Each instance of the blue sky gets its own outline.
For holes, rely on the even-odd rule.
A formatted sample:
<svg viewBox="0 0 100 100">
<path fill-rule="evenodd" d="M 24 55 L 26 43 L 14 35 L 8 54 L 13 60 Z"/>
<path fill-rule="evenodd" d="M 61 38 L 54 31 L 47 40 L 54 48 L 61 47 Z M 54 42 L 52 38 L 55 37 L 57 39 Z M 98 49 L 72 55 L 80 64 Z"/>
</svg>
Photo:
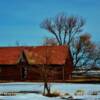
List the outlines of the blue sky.
<svg viewBox="0 0 100 100">
<path fill-rule="evenodd" d="M 40 24 L 44 18 L 45 19 L 47 17 L 52 17 L 62 12 L 67 13 L 68 15 L 72 14 L 76 15 L 81 16 L 86 19 L 86 24 L 84 28 L 84 31 L 90 33 L 91 33 L 93 41 L 100 42 L 100 0 L 0 0 L 0 46 L 12 46 L 16 45 L 16 41 L 19 41 L 20 45 L 38 45 L 42 44 L 42 41 L 44 37 L 49 36 L 53 36 L 45 30 L 40 28 Z"/>
</svg>

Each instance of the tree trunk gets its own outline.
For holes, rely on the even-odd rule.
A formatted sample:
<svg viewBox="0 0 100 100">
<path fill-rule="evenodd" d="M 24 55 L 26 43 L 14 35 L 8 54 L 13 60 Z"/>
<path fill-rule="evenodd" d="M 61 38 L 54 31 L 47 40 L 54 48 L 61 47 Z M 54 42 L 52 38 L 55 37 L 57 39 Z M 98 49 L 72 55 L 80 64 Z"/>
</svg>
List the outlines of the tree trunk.
<svg viewBox="0 0 100 100">
<path fill-rule="evenodd" d="M 49 87 L 47 82 L 44 82 L 44 90 L 43 94 L 46 95 L 46 94 L 49 95 L 50 93 L 50 87 Z"/>
</svg>

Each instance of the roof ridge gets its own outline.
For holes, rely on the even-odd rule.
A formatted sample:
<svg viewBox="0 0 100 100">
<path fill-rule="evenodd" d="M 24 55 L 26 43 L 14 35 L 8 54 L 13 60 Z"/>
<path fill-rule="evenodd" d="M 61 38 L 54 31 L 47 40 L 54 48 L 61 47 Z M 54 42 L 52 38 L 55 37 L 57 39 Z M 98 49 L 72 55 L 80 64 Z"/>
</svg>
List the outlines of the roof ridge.
<svg viewBox="0 0 100 100">
<path fill-rule="evenodd" d="M 67 45 L 52 45 L 48 46 L 47 44 L 47 46 L 41 45 L 37 46 L 0 46 L 0 48 L 22 48 L 31 47 L 35 48 L 33 47 L 65 47 L 66 46 L 67 48 Z"/>
</svg>

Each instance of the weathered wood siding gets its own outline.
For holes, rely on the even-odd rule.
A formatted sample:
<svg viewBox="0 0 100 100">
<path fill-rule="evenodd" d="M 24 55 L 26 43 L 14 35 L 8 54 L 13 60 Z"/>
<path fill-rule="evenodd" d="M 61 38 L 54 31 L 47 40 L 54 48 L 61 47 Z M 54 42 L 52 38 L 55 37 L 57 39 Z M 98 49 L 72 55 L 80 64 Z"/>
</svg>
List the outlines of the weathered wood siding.
<svg viewBox="0 0 100 100">
<path fill-rule="evenodd" d="M 18 64 L 20 65 L 12 65 L 0 66 L 0 80 L 13 80 L 17 81 L 17 80 L 21 81 L 25 80 L 23 81 L 27 80 L 42 81 L 43 79 L 44 78 L 40 75 L 42 74 L 41 71 L 42 66 L 37 67 L 36 65 Z M 50 68 L 50 72 L 49 73 L 51 74 L 47 74 L 50 76 L 48 76 L 48 80 L 54 81 L 61 80 L 67 80 L 71 78 L 71 74 L 72 70 L 71 68 L 73 67 L 70 66 L 70 62 L 68 66 L 68 64 L 66 65 L 58 65 L 60 66 L 56 65 L 53 65 L 48 68 Z M 25 67 L 27 68 L 26 72 L 27 71 L 25 74 L 27 75 L 24 79 L 23 74 L 22 70 L 23 72 L 22 68 Z"/>
<path fill-rule="evenodd" d="M 2 66 L 4 65 L 0 66 L 0 80 L 20 80 L 20 76 L 21 72 L 20 74 L 20 68 L 19 67 L 15 65 L 13 65 L 9 66 L 11 65 Z"/>
</svg>

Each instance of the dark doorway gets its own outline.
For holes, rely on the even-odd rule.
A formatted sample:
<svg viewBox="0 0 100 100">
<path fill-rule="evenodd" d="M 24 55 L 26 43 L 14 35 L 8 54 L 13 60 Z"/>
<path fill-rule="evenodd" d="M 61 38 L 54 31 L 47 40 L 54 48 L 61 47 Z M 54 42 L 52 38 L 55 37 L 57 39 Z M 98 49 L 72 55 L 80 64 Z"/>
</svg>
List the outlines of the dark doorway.
<svg viewBox="0 0 100 100">
<path fill-rule="evenodd" d="M 26 80 L 27 78 L 27 67 L 23 66 L 25 67 L 22 67 L 22 80 Z"/>
<path fill-rule="evenodd" d="M 23 80 L 27 80 L 27 76 L 28 72 L 27 68 L 28 62 L 26 57 L 24 51 L 23 51 L 20 56 L 19 64 L 21 69 L 21 79 Z"/>
</svg>

